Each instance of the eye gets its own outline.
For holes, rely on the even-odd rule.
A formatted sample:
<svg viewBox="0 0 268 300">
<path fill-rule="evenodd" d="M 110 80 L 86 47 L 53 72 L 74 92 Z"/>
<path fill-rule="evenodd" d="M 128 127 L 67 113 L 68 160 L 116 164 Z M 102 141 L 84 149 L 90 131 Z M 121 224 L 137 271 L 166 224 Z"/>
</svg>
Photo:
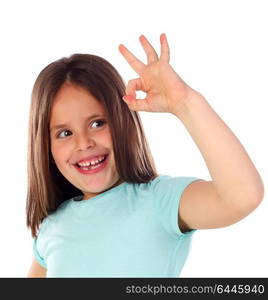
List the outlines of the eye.
<svg viewBox="0 0 268 300">
<path fill-rule="evenodd" d="M 103 125 L 97 127 L 101 127 L 107 122 L 104 120 L 96 120 L 92 123 L 94 124 L 95 123 L 100 123 Z"/>
<path fill-rule="evenodd" d="M 64 138 L 69 136 L 69 132 L 71 134 L 73 133 L 69 130 L 65 130 L 67 129 L 61 131 L 57 134 L 57 138 Z M 102 124 L 94 128 L 103 127 L 105 123 L 108 123 L 104 120 L 99 119 L 101 120 L 96 120 L 92 122 L 92 124 L 97 123 L 99 123 Z"/>
<path fill-rule="evenodd" d="M 64 130 L 60 132 L 57 136 L 59 138 L 63 138 L 69 135 L 65 134 L 68 133 L 72 133 L 68 130 Z"/>
</svg>

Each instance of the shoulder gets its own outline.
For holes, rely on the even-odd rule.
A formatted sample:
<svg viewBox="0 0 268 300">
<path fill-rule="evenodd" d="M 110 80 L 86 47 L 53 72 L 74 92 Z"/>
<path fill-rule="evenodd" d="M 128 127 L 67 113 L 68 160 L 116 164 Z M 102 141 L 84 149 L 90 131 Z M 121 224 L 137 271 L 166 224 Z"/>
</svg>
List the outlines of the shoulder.
<svg viewBox="0 0 268 300">
<path fill-rule="evenodd" d="M 166 175 L 160 175 L 146 183 L 135 183 L 127 184 L 126 187 L 125 192 L 128 194 L 133 194 L 136 196 L 145 196 L 150 194 L 161 193 L 161 192 L 166 190 L 167 187 L 173 183 L 174 179 L 173 177 Z"/>
<path fill-rule="evenodd" d="M 194 181 L 199 180 L 201 180 L 200 179 L 196 177 L 176 176 L 177 177 L 166 175 L 160 175 L 151 182 L 151 188 L 155 190 L 155 192 L 160 192 L 158 193 L 164 192 L 168 192 L 166 191 L 173 190 L 177 192 L 177 193 L 184 190 L 188 185 Z"/>
<path fill-rule="evenodd" d="M 169 196 L 175 195 L 179 196 L 189 184 L 195 181 L 200 179 L 196 177 L 188 177 L 182 176 L 178 177 L 174 177 L 167 175 L 160 175 L 146 183 L 139 183 L 131 184 L 127 186 L 127 193 L 134 193 L 136 197 L 138 194 L 141 196 L 149 194 L 153 194 L 155 198 L 160 198 L 158 199 L 165 198 Z"/>
<path fill-rule="evenodd" d="M 174 177 L 167 175 L 161 175 L 151 182 L 151 186 L 150 190 L 153 195 L 154 204 L 158 210 L 168 209 L 166 208 L 169 207 L 174 210 L 179 206 L 180 199 L 183 193 L 187 186 L 189 186 L 192 182 L 200 180 L 199 178 L 195 177 L 188 177 L 182 176 L 178 177 Z"/>
<path fill-rule="evenodd" d="M 40 225 L 40 231 L 44 232 L 45 231 L 49 228 L 49 226 L 60 218 L 68 211 L 69 211 L 70 204 L 73 198 L 65 201 L 60 204 L 55 211 L 49 213 L 42 221 Z"/>
<path fill-rule="evenodd" d="M 152 188 L 151 188 L 153 196 L 152 199 L 156 214 L 166 231 L 177 237 L 182 234 L 178 225 L 178 215 L 180 200 L 185 190 L 191 183 L 200 179 L 196 177 L 178 176 L 177 177 L 166 175 L 161 175 L 151 182 Z"/>
</svg>

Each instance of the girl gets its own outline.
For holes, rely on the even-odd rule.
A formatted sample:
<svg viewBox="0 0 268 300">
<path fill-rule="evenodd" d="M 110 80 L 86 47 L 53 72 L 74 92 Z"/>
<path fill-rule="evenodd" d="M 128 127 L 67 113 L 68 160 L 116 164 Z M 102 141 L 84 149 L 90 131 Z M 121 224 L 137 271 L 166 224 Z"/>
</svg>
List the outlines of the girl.
<svg viewBox="0 0 268 300">
<path fill-rule="evenodd" d="M 185 83 L 169 64 L 169 47 L 166 36 L 160 35 L 161 52 L 160 57 L 143 34 L 140 41 L 147 56 L 147 64 L 142 63 L 123 45 L 119 45 L 119 51 L 130 65 L 138 74 L 140 78 L 130 80 L 126 88 L 121 77 L 111 64 L 97 56 L 86 54 L 75 54 L 67 58 L 60 59 L 48 65 L 39 75 L 33 87 L 29 126 L 27 221 L 32 233 L 34 258 L 27 277 L 178 277 L 187 258 L 193 233 L 198 229 L 218 228 L 230 225 L 244 218 L 258 206 L 264 195 L 263 183 L 257 171 L 243 147 L 231 131 L 213 110 L 203 96 Z M 166 112 L 173 114 L 183 123 L 200 150 L 212 177 L 210 182 L 193 177 L 174 177 L 158 174 L 137 111 Z M 146 92 L 146 99 L 136 99 L 137 89 Z"/>
</svg>

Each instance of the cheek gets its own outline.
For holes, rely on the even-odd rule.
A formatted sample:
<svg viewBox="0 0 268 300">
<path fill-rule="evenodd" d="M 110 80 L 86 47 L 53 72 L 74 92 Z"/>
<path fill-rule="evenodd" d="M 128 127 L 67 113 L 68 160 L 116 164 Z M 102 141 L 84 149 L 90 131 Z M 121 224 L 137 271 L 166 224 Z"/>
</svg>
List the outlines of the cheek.
<svg viewBox="0 0 268 300">
<path fill-rule="evenodd" d="M 103 140 L 108 147 L 109 145 L 109 148 L 112 148 L 113 146 L 111 134 L 109 130 L 107 130 L 103 136 Z"/>
<path fill-rule="evenodd" d="M 51 145 L 51 152 L 55 162 L 59 164 L 65 161 L 68 150 L 66 146 L 64 147 L 61 145 L 52 142 Z"/>
<path fill-rule="evenodd" d="M 109 130 L 108 129 L 101 132 L 100 132 L 93 137 L 93 138 L 95 142 L 96 147 L 100 146 L 101 147 L 103 148 L 104 147 L 112 151 L 113 149 L 113 147 L 112 138 Z"/>
</svg>

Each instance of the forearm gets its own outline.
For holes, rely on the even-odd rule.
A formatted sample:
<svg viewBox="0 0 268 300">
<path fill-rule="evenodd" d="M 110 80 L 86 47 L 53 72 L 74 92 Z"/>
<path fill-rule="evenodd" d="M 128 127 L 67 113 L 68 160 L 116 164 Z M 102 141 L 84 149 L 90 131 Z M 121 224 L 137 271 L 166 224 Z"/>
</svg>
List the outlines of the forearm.
<svg viewBox="0 0 268 300">
<path fill-rule="evenodd" d="M 195 92 L 174 115 L 180 119 L 188 131 L 201 152 L 207 166 L 216 190 L 222 199 L 226 201 L 231 201 L 235 204 L 242 205 L 254 205 L 263 199 L 264 189 L 262 179 L 244 148 L 236 137 L 228 127 L 212 108 L 203 96 Z"/>
</svg>

